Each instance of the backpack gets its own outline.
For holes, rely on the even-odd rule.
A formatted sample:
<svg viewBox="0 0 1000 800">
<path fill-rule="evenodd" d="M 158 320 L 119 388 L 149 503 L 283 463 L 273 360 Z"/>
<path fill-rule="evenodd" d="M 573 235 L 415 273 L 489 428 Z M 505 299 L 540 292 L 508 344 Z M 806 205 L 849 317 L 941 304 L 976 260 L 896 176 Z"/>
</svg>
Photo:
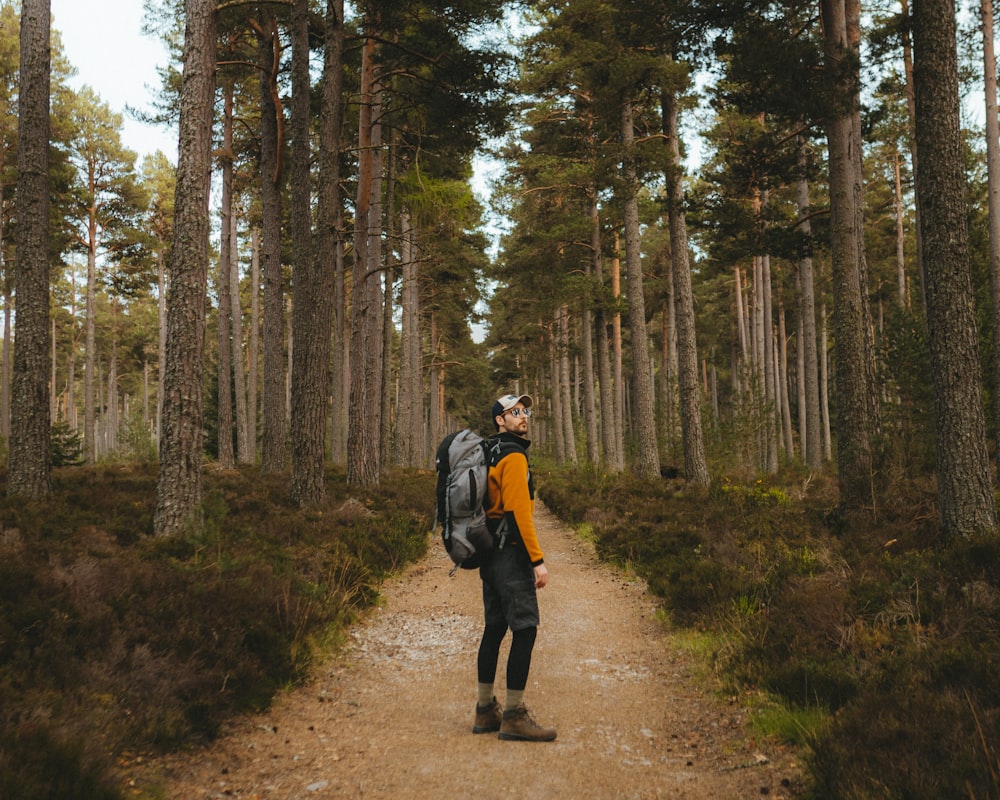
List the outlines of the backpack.
<svg viewBox="0 0 1000 800">
<path fill-rule="evenodd" d="M 494 536 L 488 528 L 486 514 L 488 469 L 509 452 L 522 450 L 514 444 L 492 439 L 485 439 L 468 428 L 447 435 L 439 445 L 436 456 L 437 487 L 435 520 L 441 527 L 442 541 L 455 566 L 449 574 L 454 574 L 459 568 L 474 569 L 480 566 L 483 556 L 494 548 Z"/>
</svg>

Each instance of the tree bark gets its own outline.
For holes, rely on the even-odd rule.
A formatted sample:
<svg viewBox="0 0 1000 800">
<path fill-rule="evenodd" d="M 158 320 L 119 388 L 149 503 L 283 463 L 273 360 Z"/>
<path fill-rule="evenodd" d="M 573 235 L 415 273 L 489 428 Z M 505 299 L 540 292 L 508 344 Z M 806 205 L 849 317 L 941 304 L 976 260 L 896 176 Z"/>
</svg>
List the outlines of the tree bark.
<svg viewBox="0 0 1000 800">
<path fill-rule="evenodd" d="M 603 247 L 601 233 L 597 188 L 592 186 L 590 190 L 591 226 L 591 247 L 595 280 L 599 294 L 599 302 L 596 317 L 596 342 L 599 386 L 600 430 L 604 466 L 611 471 L 621 471 L 617 469 L 614 413 L 615 407 L 612 362 L 608 332 L 609 324 L 603 269 Z"/>
<path fill-rule="evenodd" d="M 263 367 L 261 468 L 264 473 L 276 473 L 285 470 L 287 437 L 286 418 L 287 401 L 286 388 L 286 368 L 284 351 L 285 311 L 281 253 L 281 208 L 283 111 L 279 105 L 277 85 L 280 41 L 275 18 L 268 12 L 260 26 L 258 58 L 261 66 L 261 186 L 262 219 L 261 270 L 264 287 L 263 314 Z"/>
<path fill-rule="evenodd" d="M 612 383 L 613 391 L 613 404 L 611 417 L 613 424 L 613 443 L 614 447 L 611 464 L 612 471 L 619 473 L 624 471 L 625 465 L 624 447 L 625 425 L 625 399 L 621 305 L 621 283 L 620 236 L 616 229 L 614 236 L 614 254 L 611 260 L 611 289 L 614 308 L 611 317 L 611 351 L 613 375 Z"/>
<path fill-rule="evenodd" d="M 323 374 L 317 379 L 325 381 L 322 385 L 324 406 L 328 408 L 332 396 L 331 436 L 333 454 L 342 454 L 343 448 L 339 447 L 342 418 L 338 413 L 340 406 L 338 389 L 343 387 L 342 374 L 335 372 L 343 360 L 343 330 L 334 331 L 335 320 L 343 313 L 343 246 L 344 236 L 342 223 L 340 177 L 340 163 L 343 114 L 342 109 L 343 56 L 344 40 L 344 0 L 326 0 L 325 39 L 319 136 L 320 140 L 319 157 L 320 181 L 317 206 L 317 290 L 322 302 L 316 313 L 316 335 L 323 340 L 316 343 L 315 357 L 322 360 Z M 335 349 L 331 360 L 331 347 Z"/>
<path fill-rule="evenodd" d="M 379 92 L 375 76 L 377 41 L 374 31 L 370 31 L 363 45 L 359 137 L 358 192 L 356 207 L 355 255 L 352 286 L 351 318 L 351 350 L 352 374 L 349 411 L 347 481 L 352 486 L 372 486 L 380 483 L 381 461 L 380 451 L 382 362 L 380 246 L 381 208 L 379 189 L 381 178 L 379 151 L 381 143 L 377 108 Z"/>
<path fill-rule="evenodd" d="M 259 371 L 261 353 L 260 336 L 262 327 L 261 310 L 261 235 L 259 229 L 253 228 L 251 232 L 250 297 L 250 317 L 251 323 L 248 338 L 247 369 L 247 399 L 248 415 L 251 421 L 255 454 L 255 461 L 259 432 L 258 427 L 260 386 Z"/>
<path fill-rule="evenodd" d="M 802 333 L 798 345 L 803 364 L 803 386 L 804 406 L 800 411 L 800 416 L 806 430 L 801 442 L 805 462 L 812 468 L 819 468 L 823 461 L 817 342 L 814 269 L 811 251 L 807 251 L 798 261 L 800 292 L 799 315 Z M 804 138 L 799 143 L 799 178 L 797 184 L 797 208 L 799 229 L 805 237 L 811 236 L 809 186 L 806 178 L 808 151 Z"/>
<path fill-rule="evenodd" d="M 834 303 L 834 338 L 836 350 L 836 425 L 840 501 L 848 508 L 875 511 L 874 463 L 873 440 L 880 430 L 874 347 L 863 237 L 863 184 L 861 160 L 860 87 L 860 9 L 857 0 L 821 0 L 827 70 L 834 87 L 835 105 L 827 123 L 830 181 L 831 254 Z"/>
<path fill-rule="evenodd" d="M 218 269 L 217 344 L 218 463 L 222 468 L 232 468 L 235 463 L 233 436 L 234 419 L 232 397 L 232 383 L 233 367 L 231 339 L 231 315 L 232 311 L 231 292 L 231 268 L 233 227 L 231 223 L 233 212 L 233 80 L 228 76 L 223 91 L 223 131 L 222 152 L 220 158 L 222 169 L 220 209 L 220 247 Z"/>
<path fill-rule="evenodd" d="M 984 52 L 984 80 L 986 119 L 985 123 L 988 185 L 988 204 L 990 267 L 992 298 L 993 330 L 1000 333 L 1000 121 L 998 117 L 996 61 L 995 56 L 993 11 L 992 0 L 981 0 L 980 11 Z M 1000 343 L 994 335 L 993 362 L 995 386 L 1000 387 Z M 994 392 L 994 405 L 995 435 L 1000 439 L 1000 392 Z M 997 451 L 1000 458 L 1000 446 Z"/>
<path fill-rule="evenodd" d="M 596 467 L 600 465 L 601 444 L 599 431 L 600 427 L 597 411 L 597 394 L 594 387 L 598 385 L 595 370 L 594 345 L 594 314 L 592 306 L 592 300 L 589 296 L 583 306 L 581 324 L 581 343 L 583 359 L 583 414 L 587 447 L 588 462 Z M 584 269 L 589 280 L 594 274 L 594 260 L 600 258 L 600 237 L 599 230 L 592 220 L 597 211 L 591 195 L 591 221 L 590 232 L 591 258 Z"/>
<path fill-rule="evenodd" d="M 569 307 L 563 303 L 558 312 L 557 327 L 555 331 L 557 338 L 557 351 L 559 358 L 559 378 L 561 386 L 563 435 L 565 446 L 565 452 L 567 461 L 572 464 L 577 464 L 577 455 L 574 426 L 572 390 L 572 378 L 569 355 L 570 329 Z"/>
<path fill-rule="evenodd" d="M 239 464 L 254 464 L 256 456 L 254 426 L 249 413 L 248 380 L 243 343 L 243 311 L 241 301 L 238 239 L 236 214 L 232 213 L 230 221 L 231 232 L 230 237 L 231 246 L 230 267 L 230 294 L 232 330 L 231 343 L 234 386 L 237 442 L 236 451 L 236 458 Z"/>
<path fill-rule="evenodd" d="M 301 505 L 316 505 L 326 496 L 325 469 L 327 406 L 332 316 L 331 307 L 337 226 L 339 168 L 340 50 L 342 18 L 340 8 L 331 2 L 327 7 L 327 52 L 324 68 L 321 120 L 321 171 L 316 250 L 313 254 L 310 220 L 309 122 L 310 113 L 308 0 L 295 0 L 292 28 L 293 64 L 292 139 L 292 210 L 295 268 L 293 325 L 295 346 L 293 352 L 292 389 L 292 498 Z"/>
<path fill-rule="evenodd" d="M 95 396 L 96 388 L 96 268 L 96 220 L 92 212 L 88 220 L 87 263 L 87 276 L 85 300 L 85 327 L 84 406 L 84 462 L 92 467 L 97 461 Z"/>
<path fill-rule="evenodd" d="M 626 98 L 621 106 L 621 128 L 623 152 L 622 173 L 624 188 L 623 204 L 625 221 L 627 288 L 631 337 L 635 399 L 634 417 L 638 452 L 637 473 L 641 478 L 659 478 L 659 458 L 655 420 L 655 404 L 650 367 L 641 258 L 641 237 L 638 208 L 638 180 L 635 162 L 633 110 L 631 102 Z"/>
<path fill-rule="evenodd" d="M 910 37 L 910 28 L 904 25 L 901 30 L 904 72 L 910 136 L 910 172 L 915 185 L 918 174 L 918 151 L 915 132 L 915 110 L 912 49 Z M 924 262 L 919 203 L 914 210 L 915 222 L 916 264 L 919 283 L 921 306 L 926 312 Z M 910 14 L 908 0 L 901 0 L 901 17 L 909 20 Z"/>
<path fill-rule="evenodd" d="M 51 493 L 50 430 L 50 392 L 46 368 L 50 343 L 49 314 L 49 164 L 48 152 L 50 127 L 49 94 L 51 66 L 50 53 L 50 0 L 24 0 L 21 11 L 18 128 L 19 141 L 17 194 L 18 224 L 16 242 L 18 256 L 15 275 L 17 312 L 12 379 L 12 409 L 9 460 L 8 495 L 35 498 L 48 497 Z"/>
<path fill-rule="evenodd" d="M 922 157 L 917 189 L 923 237 L 930 360 L 934 386 L 939 500 L 944 534 L 949 535 L 996 534 L 997 521 L 987 451 L 981 388 L 981 378 L 965 204 L 966 191 L 962 147 L 956 37 L 955 6 L 953 0 L 916 0 L 913 7 L 914 73 L 917 145 Z"/>
<path fill-rule="evenodd" d="M 167 306 L 167 333 L 163 385 L 163 433 L 160 443 L 160 467 L 154 523 L 156 535 L 175 535 L 202 523 L 203 393 L 205 322 L 209 252 L 209 200 L 211 169 L 212 124 L 215 86 L 216 20 L 214 0 L 186 0 L 184 60 L 181 94 L 173 249 L 169 269 L 169 296 Z"/>
<path fill-rule="evenodd" d="M 680 397 L 685 474 L 688 481 L 696 485 L 709 486 L 710 478 L 705 450 L 701 411 L 701 396 L 698 384 L 698 362 L 693 292 L 689 258 L 680 155 L 680 133 L 676 98 L 669 94 L 664 97 L 663 105 L 667 139 L 671 150 L 672 168 L 668 174 L 669 216 L 671 251 L 671 264 L 678 357 L 678 381 Z"/>
<path fill-rule="evenodd" d="M 401 215 L 400 230 L 400 247 L 402 267 L 400 365 L 400 387 L 397 414 L 397 428 L 396 445 L 399 463 L 404 466 L 413 467 L 420 466 L 418 441 L 423 430 L 423 416 L 420 411 L 422 403 L 421 356 L 419 325 L 419 289 L 417 279 L 418 267 L 416 262 L 417 248 L 409 214 L 405 212 Z"/>
</svg>

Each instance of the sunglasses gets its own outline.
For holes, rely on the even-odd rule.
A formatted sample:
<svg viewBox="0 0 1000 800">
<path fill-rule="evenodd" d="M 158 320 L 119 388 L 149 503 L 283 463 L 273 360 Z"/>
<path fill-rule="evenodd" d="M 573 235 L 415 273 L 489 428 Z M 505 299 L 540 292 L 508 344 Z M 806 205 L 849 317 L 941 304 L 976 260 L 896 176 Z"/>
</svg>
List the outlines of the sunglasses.
<svg viewBox="0 0 1000 800">
<path fill-rule="evenodd" d="M 514 408 L 506 411 L 503 413 L 510 413 L 515 417 L 519 417 L 523 415 L 526 418 L 530 418 L 532 414 L 531 413 L 530 409 L 526 409 Z"/>
</svg>

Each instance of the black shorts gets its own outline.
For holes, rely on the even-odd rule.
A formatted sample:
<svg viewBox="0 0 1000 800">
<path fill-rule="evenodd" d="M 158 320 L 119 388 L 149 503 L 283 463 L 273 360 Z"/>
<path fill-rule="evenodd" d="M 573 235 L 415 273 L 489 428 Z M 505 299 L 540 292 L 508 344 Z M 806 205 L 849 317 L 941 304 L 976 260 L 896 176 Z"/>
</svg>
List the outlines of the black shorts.
<svg viewBox="0 0 1000 800">
<path fill-rule="evenodd" d="M 510 630 L 515 631 L 538 626 L 540 622 L 534 571 L 527 552 L 522 544 L 514 543 L 492 552 L 488 560 L 480 569 L 483 586 L 483 596 L 485 620 L 486 625 L 506 624 Z"/>
</svg>

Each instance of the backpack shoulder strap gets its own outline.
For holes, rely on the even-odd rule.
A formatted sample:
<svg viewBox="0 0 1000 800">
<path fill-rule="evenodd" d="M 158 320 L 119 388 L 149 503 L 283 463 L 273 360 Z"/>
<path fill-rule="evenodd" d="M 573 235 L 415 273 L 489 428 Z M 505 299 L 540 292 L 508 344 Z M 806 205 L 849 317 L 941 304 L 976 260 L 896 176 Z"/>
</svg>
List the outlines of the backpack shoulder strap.
<svg viewBox="0 0 1000 800">
<path fill-rule="evenodd" d="M 498 439 L 500 438 L 492 438 L 487 440 L 488 444 L 487 455 L 487 462 L 490 467 L 495 467 L 505 457 L 513 453 L 522 453 L 527 457 L 526 450 L 514 442 Z"/>
</svg>

